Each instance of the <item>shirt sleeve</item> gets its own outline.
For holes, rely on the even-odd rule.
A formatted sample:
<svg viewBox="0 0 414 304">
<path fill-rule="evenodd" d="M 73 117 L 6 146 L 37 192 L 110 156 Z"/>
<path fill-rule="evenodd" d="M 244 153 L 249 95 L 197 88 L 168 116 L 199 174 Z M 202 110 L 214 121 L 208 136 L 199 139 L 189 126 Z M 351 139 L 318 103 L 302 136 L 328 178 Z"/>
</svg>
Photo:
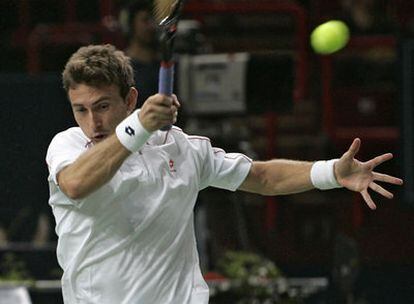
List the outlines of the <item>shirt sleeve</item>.
<svg viewBox="0 0 414 304">
<path fill-rule="evenodd" d="M 48 166 L 49 172 L 49 178 L 58 186 L 57 174 L 65 167 L 72 163 L 85 151 L 85 147 L 74 139 L 63 132 L 56 135 L 52 140 L 49 146 L 46 157 L 46 162 Z"/>
<path fill-rule="evenodd" d="M 223 150 L 218 148 L 213 148 L 209 142 L 205 144 L 202 170 L 201 189 L 211 186 L 232 191 L 237 190 L 244 181 L 250 170 L 252 164 L 252 160 L 244 154 L 238 153 L 227 153 Z"/>
</svg>

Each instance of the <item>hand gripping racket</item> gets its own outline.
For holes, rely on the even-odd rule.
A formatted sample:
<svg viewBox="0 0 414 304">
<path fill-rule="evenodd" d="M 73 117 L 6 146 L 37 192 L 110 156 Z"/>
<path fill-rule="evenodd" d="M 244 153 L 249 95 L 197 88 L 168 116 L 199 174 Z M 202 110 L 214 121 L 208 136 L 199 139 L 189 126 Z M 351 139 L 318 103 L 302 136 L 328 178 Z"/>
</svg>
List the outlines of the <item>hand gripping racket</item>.
<svg viewBox="0 0 414 304">
<path fill-rule="evenodd" d="M 173 55 L 174 39 L 176 34 L 178 21 L 181 14 L 184 0 L 156 0 L 154 4 L 155 6 L 155 13 L 157 20 L 161 20 L 159 24 L 161 31 L 160 38 L 161 52 L 162 58 L 160 66 L 158 92 L 167 96 L 171 96 L 173 92 L 174 78 L 174 64 Z M 171 129 L 171 124 L 160 129 L 165 131 Z"/>
</svg>

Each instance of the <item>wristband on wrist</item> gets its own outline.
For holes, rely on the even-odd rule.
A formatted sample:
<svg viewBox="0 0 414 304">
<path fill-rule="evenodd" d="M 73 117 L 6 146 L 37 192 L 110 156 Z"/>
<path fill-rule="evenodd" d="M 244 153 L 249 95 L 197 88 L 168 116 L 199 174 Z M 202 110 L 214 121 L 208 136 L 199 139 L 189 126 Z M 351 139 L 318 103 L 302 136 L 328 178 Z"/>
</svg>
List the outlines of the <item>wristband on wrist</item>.
<svg viewBox="0 0 414 304">
<path fill-rule="evenodd" d="M 146 130 L 142 125 L 139 119 L 138 114 L 139 110 L 136 110 L 130 115 L 121 122 L 116 128 L 116 135 L 123 146 L 131 152 L 135 152 L 139 150 L 146 142 L 151 135 L 151 133 Z"/>
<path fill-rule="evenodd" d="M 317 188 L 321 190 L 325 190 L 337 188 L 341 188 L 342 187 L 337 181 L 335 177 L 334 170 L 334 165 L 339 159 L 333 159 L 326 161 L 318 161 L 313 164 L 310 173 L 311 181 L 315 188 Z"/>
</svg>

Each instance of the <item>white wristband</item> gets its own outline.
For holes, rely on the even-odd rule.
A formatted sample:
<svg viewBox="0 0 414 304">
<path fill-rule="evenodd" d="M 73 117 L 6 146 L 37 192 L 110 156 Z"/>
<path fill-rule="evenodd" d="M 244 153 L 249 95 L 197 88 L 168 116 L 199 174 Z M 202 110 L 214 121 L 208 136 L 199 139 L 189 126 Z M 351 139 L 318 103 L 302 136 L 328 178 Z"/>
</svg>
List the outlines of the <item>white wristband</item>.
<svg viewBox="0 0 414 304">
<path fill-rule="evenodd" d="M 151 135 L 151 133 L 146 130 L 142 125 L 139 119 L 138 114 L 139 110 L 136 110 L 130 115 L 121 122 L 116 128 L 116 134 L 119 140 L 123 146 L 131 152 L 135 152 L 139 150 L 146 142 Z"/>
<path fill-rule="evenodd" d="M 336 188 L 340 188 L 342 187 L 337 181 L 335 177 L 334 170 L 334 163 L 339 159 L 333 159 L 326 161 L 318 161 L 314 163 L 311 169 L 310 175 L 312 183 L 316 189 L 325 190 Z"/>
</svg>

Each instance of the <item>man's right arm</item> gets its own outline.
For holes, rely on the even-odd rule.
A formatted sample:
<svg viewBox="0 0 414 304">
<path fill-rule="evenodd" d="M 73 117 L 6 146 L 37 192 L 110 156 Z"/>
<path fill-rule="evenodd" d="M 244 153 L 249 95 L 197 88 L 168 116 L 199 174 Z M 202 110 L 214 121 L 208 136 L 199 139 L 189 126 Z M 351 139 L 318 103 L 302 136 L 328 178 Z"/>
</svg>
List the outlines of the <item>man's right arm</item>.
<svg viewBox="0 0 414 304">
<path fill-rule="evenodd" d="M 114 134 L 105 140 L 98 144 L 97 144 L 80 156 L 76 161 L 62 169 L 57 175 L 57 180 L 60 188 L 70 199 L 82 199 L 100 187 L 111 179 L 127 157 L 132 153 L 122 145 L 116 135 Z"/>
</svg>

